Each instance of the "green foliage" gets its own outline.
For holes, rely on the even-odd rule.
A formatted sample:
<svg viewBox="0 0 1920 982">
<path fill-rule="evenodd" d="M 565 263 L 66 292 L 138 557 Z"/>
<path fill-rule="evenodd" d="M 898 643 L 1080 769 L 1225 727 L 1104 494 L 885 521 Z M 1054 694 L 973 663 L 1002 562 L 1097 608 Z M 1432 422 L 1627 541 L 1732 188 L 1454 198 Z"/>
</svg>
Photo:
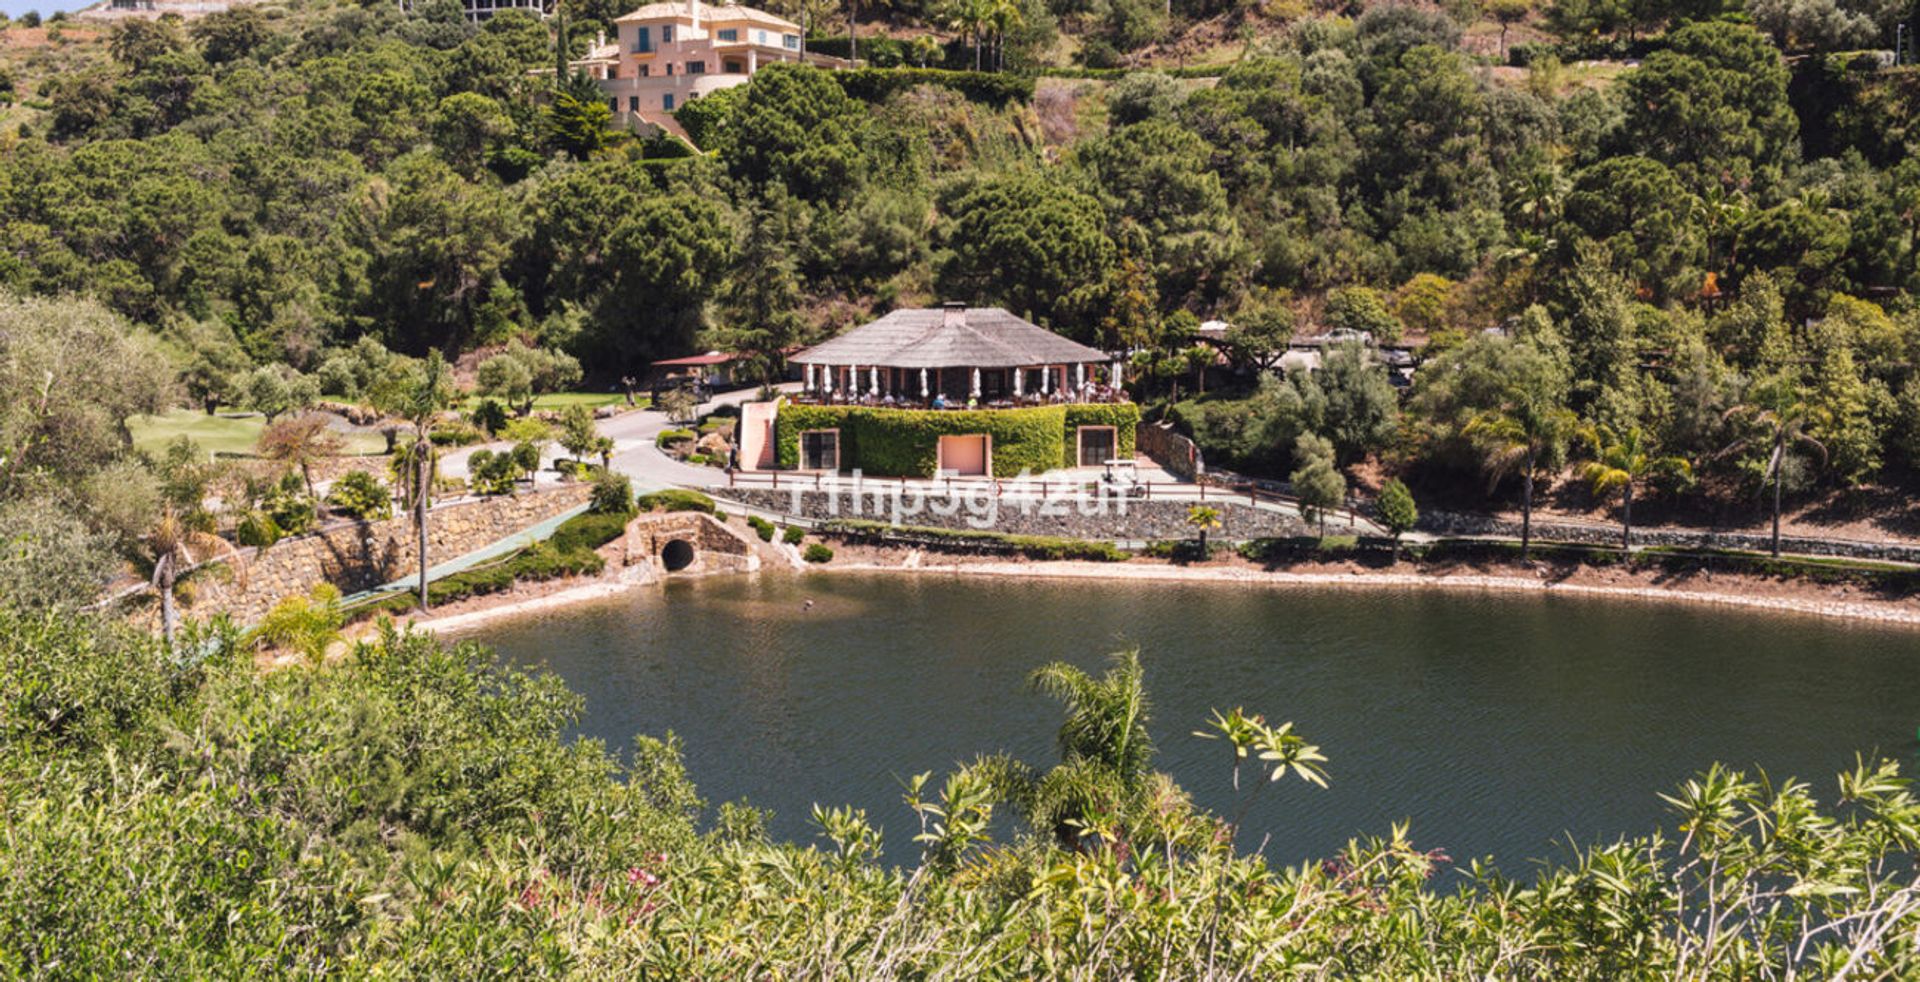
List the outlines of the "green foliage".
<svg viewBox="0 0 1920 982">
<path fill-rule="evenodd" d="M 670 428 L 660 432 L 656 436 L 656 446 L 661 449 L 666 449 L 675 444 L 693 441 L 699 437 L 697 433 L 691 429 L 677 428 Z"/>
<path fill-rule="evenodd" d="M 383 520 L 392 516 L 392 496 L 388 487 L 366 470 L 352 470 L 338 478 L 327 494 L 327 502 L 330 509 L 346 516 L 363 520 Z"/>
<path fill-rule="evenodd" d="M 471 487 L 478 493 L 492 495 L 513 494 L 521 471 L 510 452 L 496 452 L 482 448 L 475 451 L 468 457 L 468 472 Z"/>
<path fill-rule="evenodd" d="M 602 473 L 594 480 L 589 507 L 593 513 L 629 515 L 634 509 L 631 480 L 624 474 L 608 471 Z"/>
<path fill-rule="evenodd" d="M 624 535 L 626 523 L 634 516 L 631 510 L 623 512 L 611 511 L 591 511 L 567 520 L 559 525 L 547 542 L 558 552 L 568 554 L 594 550 Z"/>
<path fill-rule="evenodd" d="M 34 611 L 83 606 L 91 601 L 115 572 L 118 564 L 112 535 L 94 529 L 50 499 L 20 499 L 0 505 L 0 595 L 21 610 Z"/>
<path fill-rule="evenodd" d="M 1110 542 L 1049 536 L 1011 534 L 985 530 L 893 525 L 885 522 L 850 519 L 838 519 L 824 523 L 816 529 L 819 533 L 890 544 L 905 544 L 942 551 L 968 553 L 994 553 L 1018 555 L 1037 560 L 1069 560 L 1103 562 L 1124 562 L 1128 555 Z"/>
<path fill-rule="evenodd" d="M 749 525 L 763 542 L 772 542 L 776 530 L 773 523 L 756 515 L 749 515 L 746 519 Z"/>
<path fill-rule="evenodd" d="M 669 489 L 640 495 L 636 501 L 636 506 L 639 512 L 663 512 L 694 511 L 714 514 L 716 507 L 712 498 L 699 492 L 679 489 Z"/>
<path fill-rule="evenodd" d="M 807 563 L 823 564 L 832 560 L 834 556 L 834 550 L 822 543 L 811 543 L 805 549 L 802 557 Z"/>
<path fill-rule="evenodd" d="M 1317 520 L 1324 532 L 1326 514 L 1341 507 L 1344 502 L 1347 488 L 1345 477 L 1335 468 L 1333 446 L 1325 439 L 1309 434 L 1303 434 L 1296 441 L 1294 456 L 1297 464 L 1289 479 L 1300 505 L 1302 517 L 1310 521 Z"/>
<path fill-rule="evenodd" d="M 990 438 L 993 476 L 1014 477 L 1024 470 L 1039 473 L 1072 463 L 1076 450 L 1070 438 L 1079 425 L 1114 425 L 1122 457 L 1131 455 L 1138 408 L 1130 404 L 1102 404 L 1078 406 L 1050 406 L 997 410 L 916 410 L 783 404 L 776 416 L 775 438 L 780 466 L 791 469 L 799 464 L 798 435 L 805 430 L 838 428 L 840 432 L 842 458 L 872 475 L 932 477 L 937 466 L 939 436 L 985 434 Z"/>
<path fill-rule="evenodd" d="M 340 640 L 340 630 L 345 624 L 340 591 L 329 583 L 321 583 L 313 588 L 308 596 L 292 596 L 279 601 L 245 637 L 245 643 L 260 650 L 282 650 L 300 654 L 310 661 L 319 662 L 331 645 Z"/>
<path fill-rule="evenodd" d="M 270 547 L 283 537 L 283 531 L 269 514 L 259 511 L 249 511 L 241 519 L 235 528 L 235 540 L 242 546 L 261 548 Z"/>
<path fill-rule="evenodd" d="M 1411 492 L 1400 479 L 1389 479 L 1382 487 L 1377 502 L 1379 519 L 1396 537 L 1414 529 L 1418 521 L 1418 510 Z"/>
<path fill-rule="evenodd" d="M 805 531 L 801 528 L 797 526 L 788 526 L 785 530 L 782 536 L 782 542 L 787 545 L 797 545 L 801 543 L 805 536 Z"/>
<path fill-rule="evenodd" d="M 973 101 L 1001 108 L 1011 103 L 1028 103 L 1033 98 L 1034 82 L 1030 77 L 991 72 L 955 71 L 932 68 L 864 68 L 832 72 L 831 78 L 838 82 L 849 97 L 871 103 L 884 102 L 889 96 L 921 86 L 934 86 L 953 90 Z"/>
</svg>

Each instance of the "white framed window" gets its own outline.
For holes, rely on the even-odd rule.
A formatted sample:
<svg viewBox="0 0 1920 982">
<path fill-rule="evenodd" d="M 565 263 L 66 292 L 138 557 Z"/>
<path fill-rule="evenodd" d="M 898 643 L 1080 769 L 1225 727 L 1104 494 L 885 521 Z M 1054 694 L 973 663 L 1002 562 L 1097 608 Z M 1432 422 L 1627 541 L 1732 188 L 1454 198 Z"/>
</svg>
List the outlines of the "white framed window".
<svg viewBox="0 0 1920 982">
<path fill-rule="evenodd" d="M 725 42 L 738 42 L 738 29 L 734 28 L 728 28 L 726 29 L 720 29 L 717 33 L 717 40 Z"/>
<path fill-rule="evenodd" d="M 792 34 L 785 34 L 782 38 L 783 46 L 788 49 L 793 50 L 798 50 L 800 45 L 800 39 L 798 35 Z"/>
</svg>

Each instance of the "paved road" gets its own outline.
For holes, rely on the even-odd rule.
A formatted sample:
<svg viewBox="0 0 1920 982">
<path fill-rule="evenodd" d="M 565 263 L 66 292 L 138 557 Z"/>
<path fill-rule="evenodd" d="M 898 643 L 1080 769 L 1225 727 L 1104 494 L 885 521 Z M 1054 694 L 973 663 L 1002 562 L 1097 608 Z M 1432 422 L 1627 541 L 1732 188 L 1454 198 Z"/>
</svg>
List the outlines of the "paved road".
<svg viewBox="0 0 1920 982">
<path fill-rule="evenodd" d="M 615 469 L 631 478 L 637 490 L 655 490 L 678 486 L 708 487 L 725 484 L 726 474 L 718 468 L 687 465 L 655 450 L 655 440 L 658 434 L 674 425 L 664 413 L 649 408 L 620 415 L 600 423 L 600 433 L 615 440 L 612 462 Z M 758 388 L 750 388 L 720 394 L 698 408 L 698 414 L 705 414 L 723 405 L 737 405 L 758 399 Z M 798 391 L 799 383 L 791 383 L 781 387 L 783 391 Z"/>
</svg>

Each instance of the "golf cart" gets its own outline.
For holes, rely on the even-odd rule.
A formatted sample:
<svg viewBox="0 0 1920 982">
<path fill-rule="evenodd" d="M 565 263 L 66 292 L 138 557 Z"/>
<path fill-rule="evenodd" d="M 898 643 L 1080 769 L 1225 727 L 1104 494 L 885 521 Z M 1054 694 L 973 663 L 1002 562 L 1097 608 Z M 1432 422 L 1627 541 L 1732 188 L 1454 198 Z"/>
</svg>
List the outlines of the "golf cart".
<svg viewBox="0 0 1920 982">
<path fill-rule="evenodd" d="M 1143 497 L 1147 491 L 1140 481 L 1136 462 L 1132 460 L 1110 459 L 1104 463 L 1104 472 L 1101 478 L 1101 491 L 1110 494 L 1116 494 L 1128 497 Z"/>
</svg>

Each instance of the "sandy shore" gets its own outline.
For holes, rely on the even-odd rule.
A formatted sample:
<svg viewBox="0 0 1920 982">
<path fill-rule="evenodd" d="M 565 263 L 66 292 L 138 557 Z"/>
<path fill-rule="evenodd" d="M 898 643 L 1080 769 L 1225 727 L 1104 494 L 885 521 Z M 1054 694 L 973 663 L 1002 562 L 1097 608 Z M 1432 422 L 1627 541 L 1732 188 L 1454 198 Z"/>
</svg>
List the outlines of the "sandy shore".
<svg viewBox="0 0 1920 982">
<path fill-rule="evenodd" d="M 803 575 L 901 573 L 980 577 L 1021 577 L 1115 581 L 1233 584 L 1273 588 L 1397 590 L 1434 589 L 1485 592 L 1512 592 L 1668 603 L 1679 602 L 1920 627 L 1920 604 L 1843 596 L 1835 588 L 1806 584 L 1787 592 L 1758 591 L 1735 579 L 1725 589 L 1571 582 L 1552 578 L 1484 572 L 1406 573 L 1361 570 L 1293 571 L 1222 565 L 1190 566 L 1136 563 L 970 561 L 953 563 L 927 563 L 922 556 L 913 562 L 838 562 L 810 568 Z M 568 585 L 534 596 L 480 598 L 447 613 L 411 621 L 420 628 L 445 632 L 461 632 L 495 620 L 530 615 L 614 596 L 648 585 L 605 578 Z M 761 575 L 795 575 L 789 570 L 775 569 Z"/>
</svg>

